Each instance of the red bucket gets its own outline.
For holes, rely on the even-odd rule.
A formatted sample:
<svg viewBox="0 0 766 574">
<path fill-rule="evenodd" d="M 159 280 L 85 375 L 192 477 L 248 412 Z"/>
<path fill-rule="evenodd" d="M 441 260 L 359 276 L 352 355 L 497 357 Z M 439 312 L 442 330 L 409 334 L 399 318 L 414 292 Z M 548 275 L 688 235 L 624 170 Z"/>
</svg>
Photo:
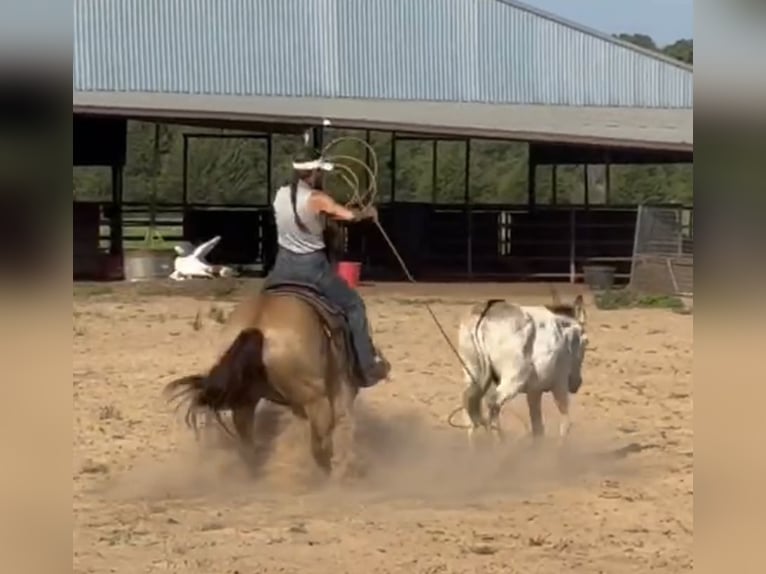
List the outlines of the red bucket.
<svg viewBox="0 0 766 574">
<path fill-rule="evenodd" d="M 341 261 L 337 265 L 337 274 L 352 288 L 357 288 L 359 284 L 361 267 L 361 262 Z"/>
</svg>

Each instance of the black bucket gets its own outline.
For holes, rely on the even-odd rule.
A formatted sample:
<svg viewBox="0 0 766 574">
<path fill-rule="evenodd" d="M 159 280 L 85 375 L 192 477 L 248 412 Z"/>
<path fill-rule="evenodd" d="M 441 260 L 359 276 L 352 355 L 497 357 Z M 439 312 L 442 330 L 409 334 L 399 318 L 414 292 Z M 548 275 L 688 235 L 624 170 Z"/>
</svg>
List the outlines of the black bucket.
<svg viewBox="0 0 766 574">
<path fill-rule="evenodd" d="M 594 291 L 609 291 L 614 285 L 615 268 L 610 266 L 593 265 L 583 266 L 584 281 L 589 288 Z"/>
</svg>

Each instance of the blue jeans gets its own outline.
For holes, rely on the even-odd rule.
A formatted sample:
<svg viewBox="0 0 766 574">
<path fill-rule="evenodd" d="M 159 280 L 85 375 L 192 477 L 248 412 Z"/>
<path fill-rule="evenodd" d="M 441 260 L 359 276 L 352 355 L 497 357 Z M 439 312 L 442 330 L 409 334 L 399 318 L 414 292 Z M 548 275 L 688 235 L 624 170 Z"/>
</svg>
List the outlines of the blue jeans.
<svg viewBox="0 0 766 574">
<path fill-rule="evenodd" d="M 367 372 L 375 363 L 375 352 L 370 335 L 365 306 L 361 296 L 336 274 L 324 252 L 316 252 L 308 254 L 296 254 L 280 248 L 278 252 L 274 266 L 265 281 L 265 286 L 292 281 L 312 285 L 327 299 L 342 309 L 347 319 L 353 343 L 362 371 Z"/>
</svg>

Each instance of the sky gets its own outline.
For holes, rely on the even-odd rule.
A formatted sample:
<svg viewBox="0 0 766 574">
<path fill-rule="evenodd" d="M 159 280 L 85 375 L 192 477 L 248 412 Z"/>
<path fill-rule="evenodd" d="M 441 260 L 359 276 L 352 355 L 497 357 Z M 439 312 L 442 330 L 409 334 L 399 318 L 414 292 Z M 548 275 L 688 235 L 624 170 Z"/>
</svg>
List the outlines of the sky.
<svg viewBox="0 0 766 574">
<path fill-rule="evenodd" d="M 641 33 L 651 36 L 660 47 L 683 38 L 693 38 L 693 0 L 520 0 L 520 1 L 605 33 L 613 34 L 620 33 Z"/>
</svg>

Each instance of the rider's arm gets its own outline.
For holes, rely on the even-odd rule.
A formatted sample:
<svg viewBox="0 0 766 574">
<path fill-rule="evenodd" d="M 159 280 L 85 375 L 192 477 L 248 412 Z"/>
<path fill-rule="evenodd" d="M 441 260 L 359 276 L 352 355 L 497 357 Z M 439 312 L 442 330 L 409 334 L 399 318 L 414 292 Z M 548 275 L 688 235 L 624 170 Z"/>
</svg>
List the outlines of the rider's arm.
<svg viewBox="0 0 766 574">
<path fill-rule="evenodd" d="M 325 213 L 335 219 L 346 221 L 358 221 L 365 218 L 365 214 L 357 210 L 349 209 L 339 204 L 331 197 L 327 194 L 317 190 L 312 191 L 308 202 L 310 207 L 316 212 L 321 213 Z"/>
</svg>

